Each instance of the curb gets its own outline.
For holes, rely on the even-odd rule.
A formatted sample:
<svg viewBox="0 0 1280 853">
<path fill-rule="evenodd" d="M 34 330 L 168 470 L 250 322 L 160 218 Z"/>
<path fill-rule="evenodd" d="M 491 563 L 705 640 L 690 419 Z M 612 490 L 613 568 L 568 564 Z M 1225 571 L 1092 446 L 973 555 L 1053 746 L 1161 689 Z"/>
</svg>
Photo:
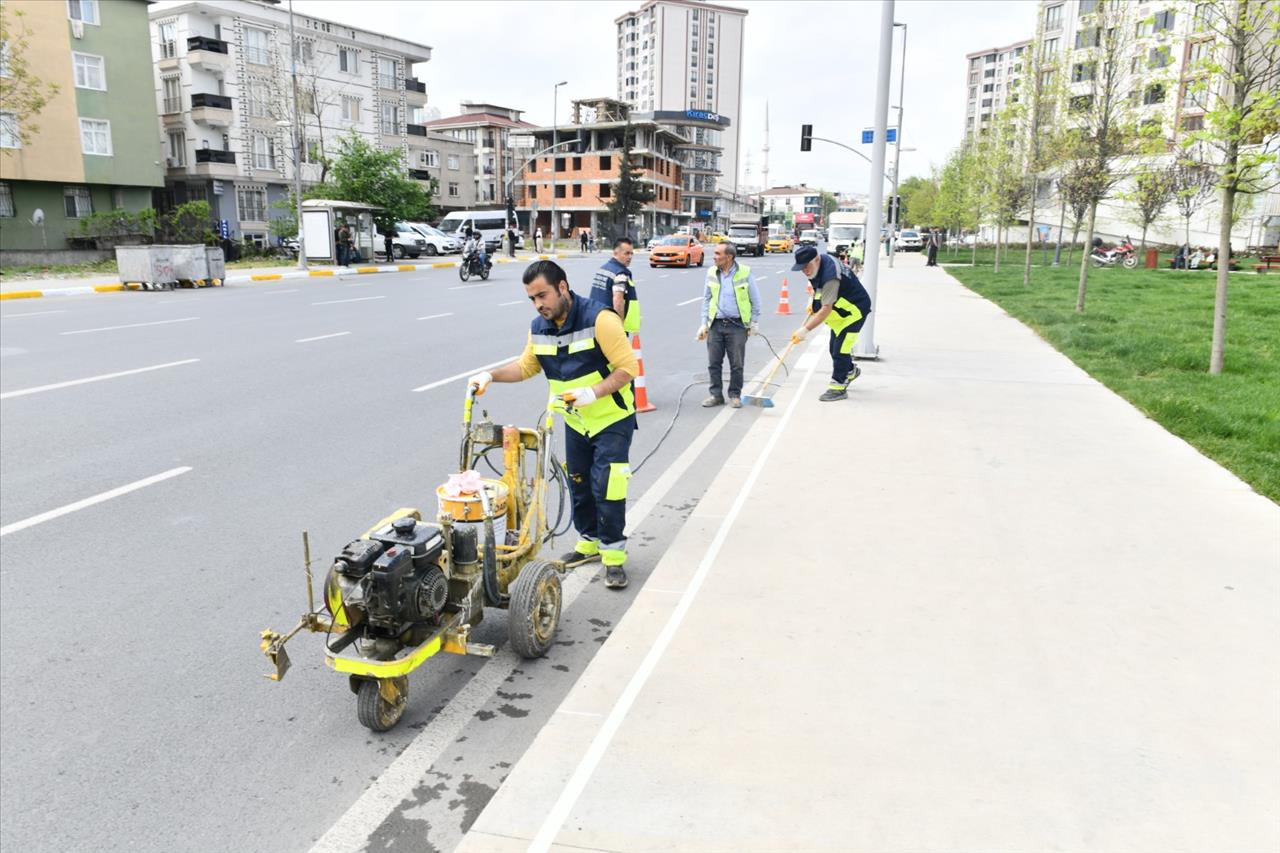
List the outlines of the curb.
<svg viewBox="0 0 1280 853">
<path fill-rule="evenodd" d="M 229 276 L 218 283 L 222 285 L 277 281 L 310 277 L 343 278 L 357 275 L 416 271 L 431 269 L 456 268 L 460 261 L 445 261 L 428 264 L 414 265 L 406 264 L 356 267 L 343 271 L 331 269 Z M 140 284 L 113 282 L 103 284 L 41 290 L 25 290 L 0 293 L 0 300 L 72 296 L 96 293 L 111 293 L 140 289 Z M 494 263 L 502 264 L 558 259 L 565 257 L 590 257 L 581 255 L 542 254 L 521 258 L 494 258 Z"/>
</svg>

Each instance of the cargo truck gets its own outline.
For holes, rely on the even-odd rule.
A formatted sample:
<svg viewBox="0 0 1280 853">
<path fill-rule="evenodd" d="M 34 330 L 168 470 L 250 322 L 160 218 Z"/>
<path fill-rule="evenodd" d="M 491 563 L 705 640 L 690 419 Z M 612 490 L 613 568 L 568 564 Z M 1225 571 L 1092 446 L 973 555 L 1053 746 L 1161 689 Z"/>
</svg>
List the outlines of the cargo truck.
<svg viewBox="0 0 1280 853">
<path fill-rule="evenodd" d="M 750 255 L 754 256 L 763 254 L 766 241 L 765 230 L 761 223 L 761 218 L 758 214 L 746 213 L 732 213 L 729 217 L 728 241 L 734 243 L 738 255 Z"/>
<path fill-rule="evenodd" d="M 857 212 L 837 212 L 830 213 L 828 224 L 828 248 L 831 254 L 835 254 L 864 239 L 866 215 L 865 211 Z"/>
</svg>

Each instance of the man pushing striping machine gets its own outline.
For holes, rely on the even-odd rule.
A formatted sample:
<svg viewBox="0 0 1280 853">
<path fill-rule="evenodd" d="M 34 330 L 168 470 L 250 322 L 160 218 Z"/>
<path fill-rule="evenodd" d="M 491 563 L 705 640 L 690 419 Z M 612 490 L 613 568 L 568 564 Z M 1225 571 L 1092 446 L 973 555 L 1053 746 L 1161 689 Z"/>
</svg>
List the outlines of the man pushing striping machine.
<svg viewBox="0 0 1280 853">
<path fill-rule="evenodd" d="M 833 365 L 831 381 L 819 400 L 826 402 L 847 399 L 847 386 L 862 373 L 853 363 L 852 354 L 858 335 L 872 309 L 870 296 L 850 269 L 831 256 L 819 253 L 815 246 L 803 246 L 795 251 L 793 271 L 801 271 L 809 280 L 813 290 L 811 312 L 791 337 L 792 345 L 801 343 L 810 331 L 825 323 L 831 330 L 829 349 Z"/>
</svg>

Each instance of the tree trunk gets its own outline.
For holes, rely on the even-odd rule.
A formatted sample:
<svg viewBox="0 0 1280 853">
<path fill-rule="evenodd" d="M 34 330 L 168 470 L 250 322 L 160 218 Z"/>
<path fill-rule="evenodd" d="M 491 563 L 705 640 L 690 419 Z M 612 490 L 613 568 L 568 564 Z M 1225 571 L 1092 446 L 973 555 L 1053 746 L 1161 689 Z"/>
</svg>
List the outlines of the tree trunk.
<svg viewBox="0 0 1280 853">
<path fill-rule="evenodd" d="M 1001 227 L 998 222 L 995 227 L 994 242 L 994 265 L 993 272 L 998 274 L 1000 266 L 1001 232 Z"/>
<path fill-rule="evenodd" d="M 1032 191 L 1028 205 L 1028 224 L 1026 248 L 1024 259 L 1023 282 L 1024 286 L 1029 286 L 1030 278 L 1032 237 L 1035 229 L 1034 219 L 1036 194 L 1039 182 L 1033 177 Z"/>
<path fill-rule="evenodd" d="M 1078 238 L 1080 222 L 1076 221 L 1073 224 L 1073 236 L 1071 242 L 1068 247 L 1068 253 L 1067 266 L 1069 267 L 1072 261 L 1075 244 Z"/>
<path fill-rule="evenodd" d="M 1140 241 L 1139 256 L 1140 259 L 1145 257 L 1146 245 L 1146 238 L 1149 226 L 1150 225 L 1144 225 Z"/>
<path fill-rule="evenodd" d="M 1189 242 L 1191 216 L 1190 215 L 1185 218 L 1185 241 L 1186 258 L 1183 269 L 1185 271 L 1189 271 L 1189 257 L 1191 252 Z"/>
<path fill-rule="evenodd" d="M 971 262 L 971 266 L 976 267 L 976 253 L 977 239 L 977 235 L 975 232 L 974 238 L 974 242 L 972 248 Z"/>
<path fill-rule="evenodd" d="M 1230 252 L 1231 229 L 1236 191 L 1231 187 L 1223 188 L 1217 259 L 1217 267 L 1210 366 L 1208 371 L 1212 375 L 1222 374 L 1224 362 L 1227 311 L 1228 281 L 1231 263 Z M 1230 162 L 1231 174 L 1234 174 L 1235 164 Z"/>
<path fill-rule="evenodd" d="M 1076 306 L 1075 309 L 1077 313 L 1084 313 L 1087 283 L 1093 235 L 1096 222 L 1096 213 L 1098 202 L 1094 201 L 1090 206 L 1088 221 L 1085 238 L 1085 246 L 1082 250 L 1082 260 L 1080 268 Z"/>
</svg>

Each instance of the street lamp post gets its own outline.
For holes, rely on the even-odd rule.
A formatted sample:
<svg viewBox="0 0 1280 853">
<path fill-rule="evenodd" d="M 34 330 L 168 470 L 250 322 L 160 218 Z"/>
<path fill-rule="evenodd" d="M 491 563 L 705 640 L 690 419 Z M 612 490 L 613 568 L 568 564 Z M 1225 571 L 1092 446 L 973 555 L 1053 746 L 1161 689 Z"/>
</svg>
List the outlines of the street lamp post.
<svg viewBox="0 0 1280 853">
<path fill-rule="evenodd" d="M 301 173 L 302 157 L 302 129 L 299 106 L 299 92 L 297 70 L 297 42 L 295 34 L 292 0 L 289 0 L 289 24 L 291 44 L 291 67 L 293 98 L 295 161 L 294 187 L 297 218 L 298 268 L 304 271 L 308 269 L 305 241 L 301 193 L 302 181 Z"/>
<path fill-rule="evenodd" d="M 893 174 L 893 187 L 891 201 L 894 213 L 894 219 L 890 224 L 895 228 L 900 228 L 901 221 L 901 207 L 898 194 L 900 155 L 902 148 L 902 139 L 903 105 L 905 82 L 905 54 L 907 31 L 907 24 L 894 22 L 893 27 L 901 27 L 903 31 L 902 52 L 900 59 L 900 81 L 898 113 Z M 895 242 L 892 231 L 888 231 L 889 253 L 889 267 L 894 268 Z"/>
<path fill-rule="evenodd" d="M 553 152 L 551 159 L 552 178 L 551 183 L 551 221 L 549 231 L 553 254 L 558 234 L 558 225 L 556 219 L 556 190 L 557 186 L 556 175 L 556 156 Z M 558 143 L 558 87 L 567 85 L 567 81 L 562 81 L 555 84 L 553 88 L 553 143 L 552 148 L 554 149 Z"/>
</svg>

